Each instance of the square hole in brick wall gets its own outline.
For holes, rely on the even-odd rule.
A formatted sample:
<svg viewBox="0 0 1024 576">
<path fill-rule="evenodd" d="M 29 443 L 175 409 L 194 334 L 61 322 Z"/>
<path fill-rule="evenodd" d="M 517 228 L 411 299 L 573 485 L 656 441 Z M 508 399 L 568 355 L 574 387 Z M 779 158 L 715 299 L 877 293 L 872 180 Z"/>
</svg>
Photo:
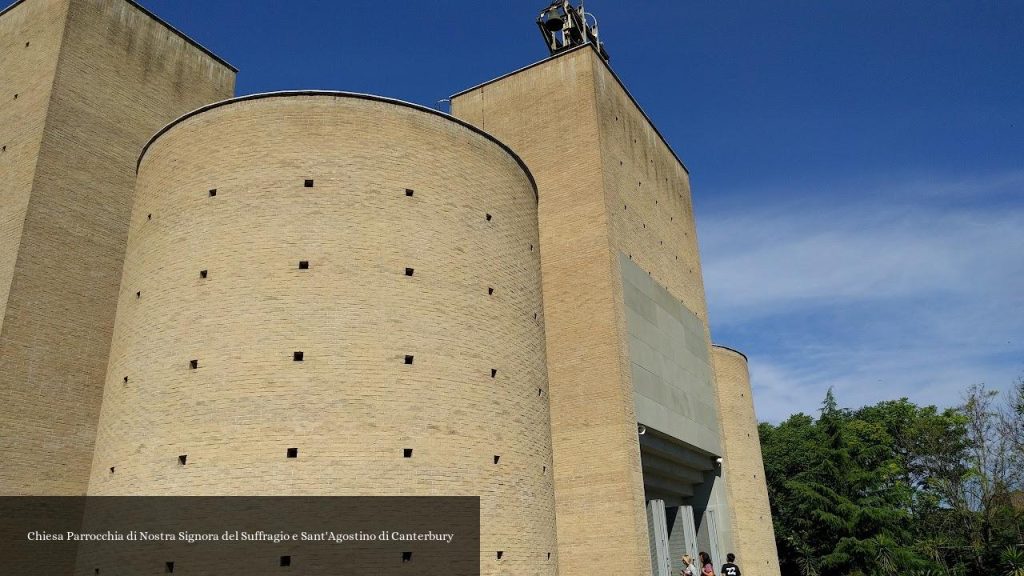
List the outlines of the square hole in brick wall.
<svg viewBox="0 0 1024 576">
<path fill-rule="evenodd" d="M 492 219 L 492 215 L 488 213 L 486 214 L 485 215 L 486 221 L 491 221 Z"/>
<path fill-rule="evenodd" d="M 304 182 L 304 187 L 314 187 L 314 180 L 310 179 L 305 179 Z"/>
<path fill-rule="evenodd" d="M 178 458 L 178 463 L 183 466 L 186 465 L 187 461 L 187 455 L 179 455 Z"/>
<path fill-rule="evenodd" d="M 309 269 L 309 262 L 307 261 L 299 261 L 298 266 L 299 270 L 305 270 Z"/>
<path fill-rule="evenodd" d="M 124 376 L 123 379 L 123 381 L 126 385 L 129 381 L 129 380 L 128 376 Z"/>
<path fill-rule="evenodd" d="M 208 270 L 204 270 L 206 269 L 202 270 L 199 272 L 200 278 L 204 279 L 208 278 Z"/>
<path fill-rule="evenodd" d="M 412 197 L 414 194 L 414 190 L 412 189 L 405 189 L 405 195 L 408 197 Z"/>
<path fill-rule="evenodd" d="M 493 295 L 494 291 L 493 287 L 488 287 L 488 295 Z"/>
<path fill-rule="evenodd" d="M 408 365 L 414 364 L 413 363 L 414 359 L 414 355 L 405 355 L 404 359 L 404 363 Z"/>
<path fill-rule="evenodd" d="M 289 555 L 282 555 L 284 556 L 280 556 L 279 563 L 280 567 L 287 567 L 291 566 L 291 556 Z"/>
<path fill-rule="evenodd" d="M 405 448 L 404 450 L 403 448 L 403 457 L 406 458 L 411 458 L 413 453 L 413 449 L 409 448 Z"/>
<path fill-rule="evenodd" d="M 298 453 L 298 449 L 296 448 L 288 448 L 286 453 L 286 457 L 289 458 L 297 458 Z"/>
<path fill-rule="evenodd" d="M 412 552 L 402 552 L 402 562 L 410 562 L 412 559 Z"/>
<path fill-rule="evenodd" d="M 217 189 L 211 189 L 208 191 L 209 197 L 215 197 L 217 194 Z"/>
<path fill-rule="evenodd" d="M 189 361 L 189 365 L 190 369 L 194 369 L 193 370 L 198 368 L 198 361 L 197 359 L 193 359 Z"/>
<path fill-rule="evenodd" d="M 497 551 L 496 553 L 496 557 L 498 560 L 502 559 L 503 555 L 503 551 Z"/>
<path fill-rule="evenodd" d="M 493 367 L 490 372 L 491 372 L 491 378 L 495 378 L 496 377 L 497 369 L 493 369 Z"/>
<path fill-rule="evenodd" d="M 409 267 L 406 267 L 405 270 L 405 275 L 408 276 L 413 276 L 414 274 L 414 269 Z"/>
<path fill-rule="evenodd" d="M 173 573 L 174 571 L 174 562 L 165 562 L 165 573 Z"/>
<path fill-rule="evenodd" d="M 300 351 L 297 351 L 293 352 L 293 361 L 298 362 L 302 362 L 304 359 L 304 352 Z"/>
<path fill-rule="evenodd" d="M 493 462 L 494 464 L 498 464 L 500 459 L 500 455 L 494 455 L 493 458 Z"/>
</svg>

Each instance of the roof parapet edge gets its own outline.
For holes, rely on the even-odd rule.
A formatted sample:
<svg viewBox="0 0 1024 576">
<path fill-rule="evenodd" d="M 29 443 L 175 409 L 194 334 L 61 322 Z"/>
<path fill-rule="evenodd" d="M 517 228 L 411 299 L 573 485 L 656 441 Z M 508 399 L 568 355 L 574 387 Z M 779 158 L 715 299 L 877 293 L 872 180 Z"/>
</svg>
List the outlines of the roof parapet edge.
<svg viewBox="0 0 1024 576">
<path fill-rule="evenodd" d="M 656 134 L 687 174 L 691 173 L 689 169 L 638 102 L 614 71 L 606 60 L 601 57 L 596 47 L 590 42 L 586 43 L 558 53 L 513 71 L 460 91 L 450 96 L 450 100 L 519 73 L 589 46 L 606 69 L 619 85 Z"/>
<path fill-rule="evenodd" d="M 712 348 L 717 348 L 732 352 L 742 357 L 745 361 L 749 362 L 748 357 L 742 352 L 733 348 L 727 346 L 716 344 L 712 344 Z"/>
<path fill-rule="evenodd" d="M 241 102 L 266 98 L 308 96 L 325 96 L 339 98 L 350 98 L 377 101 L 410 108 L 435 115 L 453 122 L 483 137 L 497 145 L 511 157 L 520 167 L 528 178 L 535 195 L 535 199 L 539 199 L 537 184 L 528 166 L 511 148 L 489 133 L 463 120 L 446 113 L 421 105 L 397 99 L 362 93 L 325 90 L 290 90 L 250 94 L 211 103 L 184 114 L 173 120 L 158 131 L 150 138 L 140 152 L 136 167 L 137 172 L 150 146 L 164 134 L 183 121 L 213 109 Z"/>
<path fill-rule="evenodd" d="M 144 7 L 135 0 L 122 0 L 124 1 L 183 39 L 184 40 L 209 56 L 220 64 L 237 73 L 238 69 L 216 54 L 172 25 Z M 0 16 L 2 16 L 27 0 L 16 0 L 11 4 L 0 10 Z"/>
</svg>

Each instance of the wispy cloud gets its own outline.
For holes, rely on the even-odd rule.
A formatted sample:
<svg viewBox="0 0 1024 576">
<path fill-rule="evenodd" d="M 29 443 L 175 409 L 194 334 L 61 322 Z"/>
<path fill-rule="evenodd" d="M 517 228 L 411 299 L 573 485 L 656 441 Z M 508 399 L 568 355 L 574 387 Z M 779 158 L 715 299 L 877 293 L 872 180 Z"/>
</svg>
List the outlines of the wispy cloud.
<svg viewBox="0 0 1024 576">
<path fill-rule="evenodd" d="M 750 358 L 759 418 L 777 421 L 796 411 L 814 412 L 829 385 L 835 387 L 843 404 L 856 405 L 905 396 L 920 403 L 954 405 L 964 387 L 979 380 L 1003 388 L 1024 370 L 1024 171 L 967 179 L 910 179 L 891 185 L 862 182 L 746 195 L 743 205 L 716 205 L 699 214 L 705 276 L 715 339 L 745 349 Z M 778 198 L 819 199 L 782 202 Z"/>
</svg>

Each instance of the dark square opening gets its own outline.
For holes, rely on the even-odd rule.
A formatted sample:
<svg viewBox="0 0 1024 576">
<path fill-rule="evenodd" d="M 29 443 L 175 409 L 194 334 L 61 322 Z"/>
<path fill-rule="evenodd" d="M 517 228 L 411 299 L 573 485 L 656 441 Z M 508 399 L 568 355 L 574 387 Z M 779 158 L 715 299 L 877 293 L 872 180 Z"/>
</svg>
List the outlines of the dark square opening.
<svg viewBox="0 0 1024 576">
<path fill-rule="evenodd" d="M 492 219 L 492 215 L 488 213 L 485 216 L 485 217 L 487 221 L 491 221 Z"/>
<path fill-rule="evenodd" d="M 405 355 L 404 359 L 404 363 L 408 365 L 409 365 L 413 364 L 414 356 L 412 355 Z"/>
<path fill-rule="evenodd" d="M 197 369 L 198 367 L 198 359 L 194 359 L 189 361 L 189 365 L 191 369 Z"/>
<path fill-rule="evenodd" d="M 408 197 L 412 197 L 414 194 L 414 190 L 412 189 L 405 189 L 405 195 Z"/>
<path fill-rule="evenodd" d="M 493 287 L 488 287 L 488 295 L 493 295 L 494 290 Z"/>
<path fill-rule="evenodd" d="M 165 573 L 173 573 L 174 569 L 174 562 L 165 562 Z"/>
<path fill-rule="evenodd" d="M 126 384 L 127 384 L 129 380 L 128 376 L 126 376 L 123 378 L 123 382 Z"/>
<path fill-rule="evenodd" d="M 298 450 L 297 448 L 288 448 L 286 453 L 286 457 L 289 458 L 297 458 Z"/>
<path fill-rule="evenodd" d="M 412 552 L 402 552 L 402 562 L 410 562 L 412 559 Z"/>
<path fill-rule="evenodd" d="M 284 555 L 280 557 L 280 566 L 283 567 L 289 567 L 291 564 L 291 556 L 289 555 Z"/>
<path fill-rule="evenodd" d="M 137 291 L 136 294 L 137 299 L 141 298 L 141 291 Z"/>
<path fill-rule="evenodd" d="M 413 276 L 414 272 L 414 269 L 412 268 L 406 267 L 405 270 L 405 275 L 408 276 Z"/>
<path fill-rule="evenodd" d="M 404 450 L 403 448 L 403 457 L 406 458 L 411 458 L 413 453 L 413 449 L 409 448 L 405 448 Z"/>
<path fill-rule="evenodd" d="M 310 188 L 309 187 L 314 187 L 314 180 L 310 179 L 305 179 L 304 182 L 304 187 Z"/>
<path fill-rule="evenodd" d="M 114 468 L 113 466 L 109 468 L 111 474 L 114 474 L 115 472 L 115 466 Z"/>
<path fill-rule="evenodd" d="M 293 353 L 293 361 L 300 362 L 304 361 L 304 353 L 301 351 L 296 351 L 294 352 Z"/>
<path fill-rule="evenodd" d="M 200 277 L 204 279 L 208 277 L 208 270 L 204 270 L 206 269 L 200 271 Z"/>
<path fill-rule="evenodd" d="M 178 458 L 179 465 L 183 465 L 182 466 L 186 465 L 187 461 L 187 455 L 179 455 Z"/>
<path fill-rule="evenodd" d="M 494 464 L 498 464 L 500 459 L 500 455 L 495 455 L 494 454 L 493 459 Z"/>
<path fill-rule="evenodd" d="M 217 189 L 210 189 L 209 192 L 208 191 L 210 197 L 215 197 L 217 194 Z"/>
<path fill-rule="evenodd" d="M 502 559 L 503 555 L 503 551 L 497 551 L 496 553 L 496 557 L 498 560 Z"/>
<path fill-rule="evenodd" d="M 491 372 L 491 378 L 495 378 L 496 377 L 497 369 L 493 369 L 492 367 Z"/>
<path fill-rule="evenodd" d="M 305 270 L 309 268 L 309 262 L 307 261 L 299 261 L 298 266 L 299 270 Z"/>
</svg>

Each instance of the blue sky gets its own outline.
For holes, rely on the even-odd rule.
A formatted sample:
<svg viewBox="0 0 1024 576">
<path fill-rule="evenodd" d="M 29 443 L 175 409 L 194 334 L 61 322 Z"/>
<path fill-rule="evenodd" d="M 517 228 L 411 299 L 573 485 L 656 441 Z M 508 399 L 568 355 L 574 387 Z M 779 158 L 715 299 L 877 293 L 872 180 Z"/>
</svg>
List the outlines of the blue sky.
<svg viewBox="0 0 1024 576">
<path fill-rule="evenodd" d="M 759 418 L 776 422 L 797 411 L 813 413 L 831 385 L 843 405 L 854 406 L 905 396 L 920 404 L 956 405 L 965 386 L 979 382 L 1006 390 L 1024 369 L 1024 1 L 709 2 L 588 0 L 587 10 L 596 14 L 614 69 L 690 168 L 714 340 L 749 354 Z M 142 0 L 143 4 L 239 68 L 238 93 L 310 88 L 371 92 L 432 106 L 452 93 L 543 58 L 547 54 L 533 21 L 545 2 L 390 1 L 377 8 L 370 2 L 250 0 Z"/>
</svg>

